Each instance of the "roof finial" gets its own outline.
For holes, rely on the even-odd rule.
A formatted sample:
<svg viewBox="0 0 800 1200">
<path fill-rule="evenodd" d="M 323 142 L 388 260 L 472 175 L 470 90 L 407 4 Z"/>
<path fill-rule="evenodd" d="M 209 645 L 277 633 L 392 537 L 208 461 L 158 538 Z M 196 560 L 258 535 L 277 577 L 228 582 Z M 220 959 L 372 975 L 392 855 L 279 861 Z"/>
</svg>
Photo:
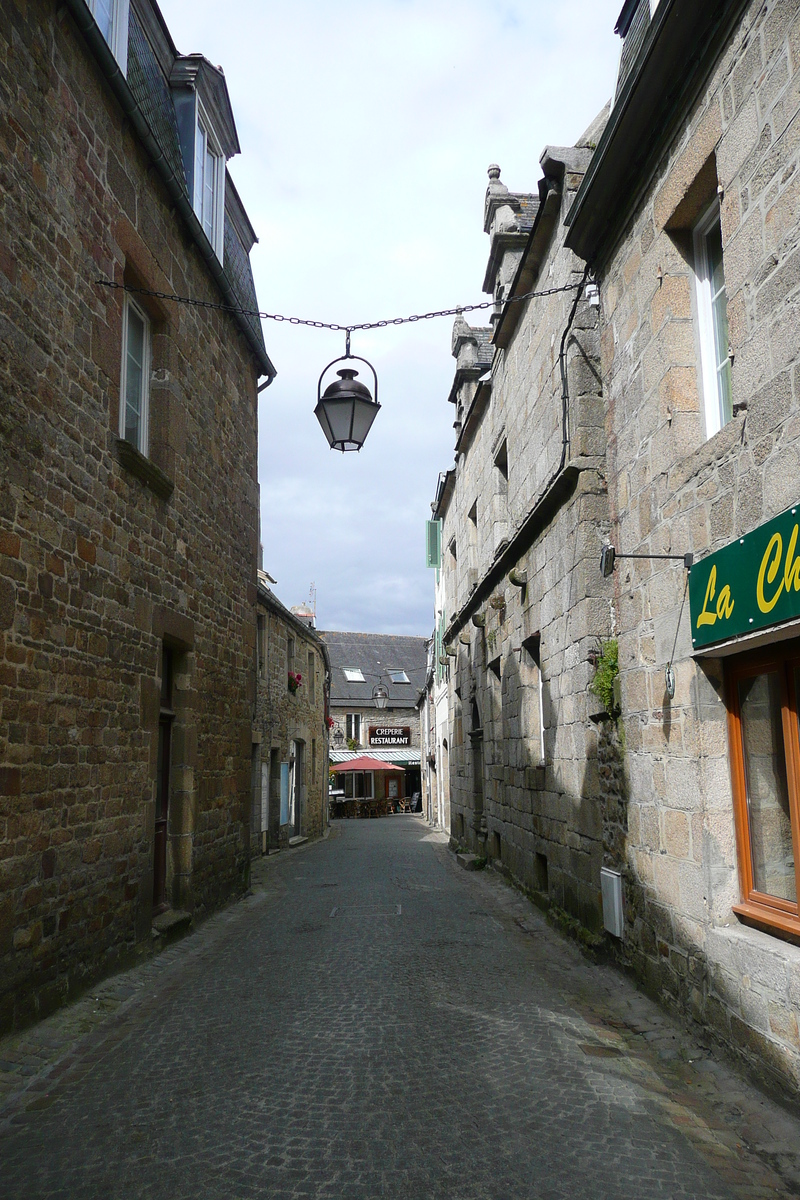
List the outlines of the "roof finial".
<svg viewBox="0 0 800 1200">
<path fill-rule="evenodd" d="M 500 176 L 501 170 L 500 166 L 496 164 L 491 164 L 488 168 L 488 175 L 491 181 L 499 180 Z"/>
</svg>

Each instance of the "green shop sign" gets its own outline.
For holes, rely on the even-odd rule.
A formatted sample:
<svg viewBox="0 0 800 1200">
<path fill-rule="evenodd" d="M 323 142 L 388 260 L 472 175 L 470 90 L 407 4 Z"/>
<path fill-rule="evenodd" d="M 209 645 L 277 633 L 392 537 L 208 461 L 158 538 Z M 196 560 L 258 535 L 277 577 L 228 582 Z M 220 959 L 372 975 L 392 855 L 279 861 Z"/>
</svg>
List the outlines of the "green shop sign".
<svg viewBox="0 0 800 1200">
<path fill-rule="evenodd" d="M 798 542 L 800 523 L 800 504 L 713 554 L 693 564 L 689 578 L 689 590 L 693 648 L 697 649 L 800 617 L 800 556 Z"/>
</svg>

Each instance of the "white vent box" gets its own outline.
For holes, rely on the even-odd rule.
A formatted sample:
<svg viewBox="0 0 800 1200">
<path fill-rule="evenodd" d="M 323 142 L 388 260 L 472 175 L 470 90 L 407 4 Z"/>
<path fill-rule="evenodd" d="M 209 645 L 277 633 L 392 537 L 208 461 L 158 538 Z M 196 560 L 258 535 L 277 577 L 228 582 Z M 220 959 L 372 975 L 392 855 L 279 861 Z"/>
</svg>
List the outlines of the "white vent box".
<svg viewBox="0 0 800 1200">
<path fill-rule="evenodd" d="M 617 938 L 622 939 L 624 927 L 622 885 L 622 877 L 620 872 L 605 868 L 601 868 L 601 882 L 603 921 L 605 930 Z"/>
</svg>

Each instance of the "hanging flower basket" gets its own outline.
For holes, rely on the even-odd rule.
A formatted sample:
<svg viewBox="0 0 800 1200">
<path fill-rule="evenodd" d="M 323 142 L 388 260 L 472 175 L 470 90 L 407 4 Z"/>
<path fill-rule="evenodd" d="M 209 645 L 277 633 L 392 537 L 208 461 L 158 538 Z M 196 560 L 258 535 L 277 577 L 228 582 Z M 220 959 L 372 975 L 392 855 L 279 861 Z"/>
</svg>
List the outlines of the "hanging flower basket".
<svg viewBox="0 0 800 1200">
<path fill-rule="evenodd" d="M 289 671 L 288 674 L 288 688 L 291 693 L 295 694 L 302 683 L 302 677 L 300 673 Z"/>
</svg>

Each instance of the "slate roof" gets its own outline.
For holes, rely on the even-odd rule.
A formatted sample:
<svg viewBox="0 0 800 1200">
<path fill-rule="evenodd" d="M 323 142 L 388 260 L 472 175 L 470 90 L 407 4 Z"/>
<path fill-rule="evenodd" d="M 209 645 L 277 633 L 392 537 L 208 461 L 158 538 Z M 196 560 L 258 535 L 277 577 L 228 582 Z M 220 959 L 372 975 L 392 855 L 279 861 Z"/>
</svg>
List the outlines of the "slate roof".
<svg viewBox="0 0 800 1200">
<path fill-rule="evenodd" d="M 539 206 L 539 194 L 517 193 L 509 193 L 519 204 L 519 210 L 517 214 L 517 226 L 520 232 L 528 232 L 532 229 Z"/>
<path fill-rule="evenodd" d="M 327 646 L 331 662 L 331 706 L 339 706 L 350 703 L 359 706 L 372 706 L 372 690 L 380 681 L 389 691 L 389 708 L 415 708 L 425 682 L 427 659 L 427 639 L 422 637 L 331 631 L 317 631 L 319 636 Z M 410 682 L 406 684 L 393 684 L 386 673 L 388 668 L 405 670 Z M 360 668 L 364 676 L 364 683 L 346 682 L 343 667 Z"/>
</svg>

